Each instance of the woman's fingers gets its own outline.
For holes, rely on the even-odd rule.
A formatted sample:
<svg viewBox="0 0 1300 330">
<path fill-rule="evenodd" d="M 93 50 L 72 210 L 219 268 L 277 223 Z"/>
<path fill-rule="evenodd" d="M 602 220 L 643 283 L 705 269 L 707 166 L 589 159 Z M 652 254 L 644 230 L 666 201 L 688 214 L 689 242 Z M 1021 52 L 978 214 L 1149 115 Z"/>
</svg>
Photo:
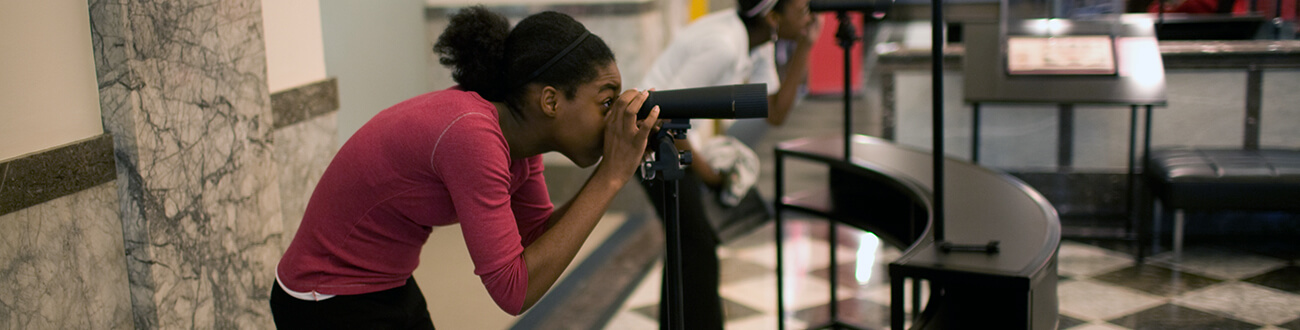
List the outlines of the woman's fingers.
<svg viewBox="0 0 1300 330">
<path fill-rule="evenodd" d="M 609 113 L 613 120 L 618 132 L 628 132 L 629 135 L 635 135 L 640 126 L 636 118 L 639 110 L 648 96 L 648 92 L 632 90 L 628 90 L 621 94 L 615 105 L 614 110 Z"/>
<path fill-rule="evenodd" d="M 626 90 L 616 100 L 610 113 L 617 118 L 624 118 L 623 114 L 627 112 L 633 103 L 638 98 L 644 99 L 643 93 L 635 90 Z M 639 106 L 641 102 L 636 102 L 637 106 Z"/>
<path fill-rule="evenodd" d="M 655 105 L 652 109 L 647 117 L 642 120 L 637 134 L 637 138 L 642 141 L 648 141 L 648 135 L 653 131 L 657 130 L 661 124 L 658 120 L 660 109 L 658 105 Z"/>
<path fill-rule="evenodd" d="M 648 96 L 648 92 L 629 90 L 622 93 L 615 102 L 614 107 L 606 116 L 607 134 L 607 157 L 624 154 L 622 148 L 634 148 L 638 155 L 645 145 L 648 135 L 642 131 L 649 131 L 649 126 L 654 123 L 654 119 L 637 120 L 637 113 Z"/>
<path fill-rule="evenodd" d="M 626 127 L 629 131 L 634 132 L 639 128 L 639 124 L 636 118 L 639 111 L 648 96 L 648 92 L 644 91 L 638 91 L 635 96 L 628 104 L 624 111 Z"/>
</svg>

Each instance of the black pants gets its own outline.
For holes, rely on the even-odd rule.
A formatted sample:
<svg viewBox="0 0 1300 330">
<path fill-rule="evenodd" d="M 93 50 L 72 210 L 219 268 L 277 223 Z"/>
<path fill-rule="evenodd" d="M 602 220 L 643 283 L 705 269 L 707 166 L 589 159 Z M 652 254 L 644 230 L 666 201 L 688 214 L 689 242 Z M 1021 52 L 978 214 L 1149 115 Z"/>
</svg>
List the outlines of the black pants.
<svg viewBox="0 0 1300 330">
<path fill-rule="evenodd" d="M 702 181 L 688 170 L 686 175 L 678 180 L 679 190 L 679 216 L 681 239 L 683 297 L 684 323 L 688 329 L 723 329 L 723 310 L 719 293 L 719 262 L 717 254 L 718 238 L 708 220 L 703 203 L 711 196 L 701 193 Z M 642 181 L 642 185 L 655 206 L 661 220 L 664 219 L 663 208 L 665 201 L 663 185 L 660 181 Z M 668 329 L 668 324 L 665 319 L 667 313 L 667 279 L 673 270 L 669 265 L 665 264 L 659 309 L 660 329 Z"/>
<path fill-rule="evenodd" d="M 277 328 L 284 329 L 434 329 L 424 297 L 413 278 L 409 278 L 405 285 L 396 288 L 370 293 L 355 295 L 340 295 L 321 301 L 308 301 L 295 298 L 291 296 L 281 288 L 278 282 L 273 285 L 270 301 L 273 318 Z"/>
</svg>

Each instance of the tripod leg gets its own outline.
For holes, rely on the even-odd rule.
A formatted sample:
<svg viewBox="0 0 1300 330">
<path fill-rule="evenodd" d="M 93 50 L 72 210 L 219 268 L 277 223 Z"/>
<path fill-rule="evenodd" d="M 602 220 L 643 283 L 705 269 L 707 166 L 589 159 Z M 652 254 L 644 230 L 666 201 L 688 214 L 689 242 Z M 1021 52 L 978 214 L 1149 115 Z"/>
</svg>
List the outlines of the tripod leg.
<svg viewBox="0 0 1300 330">
<path fill-rule="evenodd" d="M 709 196 L 700 191 L 702 184 L 694 174 L 687 174 L 678 182 L 677 207 L 677 229 L 669 228 L 668 215 L 665 210 L 673 196 L 660 180 L 642 182 L 646 192 L 650 196 L 661 219 L 665 220 L 664 225 L 666 240 L 669 232 L 675 231 L 679 233 L 681 269 L 685 272 L 689 270 L 689 277 L 683 276 L 681 280 L 682 304 L 682 320 L 693 329 L 722 329 L 724 320 L 721 299 L 718 291 L 719 277 L 719 264 L 716 250 L 719 243 L 702 205 Z M 663 281 L 661 288 L 660 320 L 662 329 L 671 329 L 669 317 L 669 302 L 674 301 L 669 296 L 669 274 L 680 274 L 665 260 Z"/>
<path fill-rule="evenodd" d="M 682 283 L 681 246 L 681 234 L 679 218 L 677 181 L 663 181 L 665 207 L 664 211 L 665 233 L 667 252 L 665 263 L 665 271 L 663 275 L 667 279 L 668 299 L 666 304 L 667 310 L 667 320 L 670 329 L 684 329 L 684 319 Z"/>
</svg>

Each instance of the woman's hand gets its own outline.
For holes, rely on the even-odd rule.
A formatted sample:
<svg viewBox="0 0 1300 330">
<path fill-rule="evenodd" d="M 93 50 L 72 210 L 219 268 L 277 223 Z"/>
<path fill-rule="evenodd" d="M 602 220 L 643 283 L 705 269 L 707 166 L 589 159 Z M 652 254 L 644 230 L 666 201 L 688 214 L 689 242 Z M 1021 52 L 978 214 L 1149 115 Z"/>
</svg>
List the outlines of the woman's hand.
<svg viewBox="0 0 1300 330">
<path fill-rule="evenodd" d="M 810 49 L 813 44 L 815 44 L 820 36 L 823 26 L 823 22 L 820 15 L 813 13 L 811 13 L 812 18 L 806 26 L 802 30 L 802 34 L 798 40 L 798 46 L 804 46 Z"/>
<path fill-rule="evenodd" d="M 617 177 L 629 180 L 632 174 L 642 161 L 647 145 L 648 138 L 658 120 L 659 110 L 657 105 L 644 120 L 637 121 L 637 113 L 648 96 L 648 92 L 632 90 L 628 90 L 621 94 L 605 117 L 604 155 L 601 164 L 601 168 L 609 168 Z"/>
</svg>

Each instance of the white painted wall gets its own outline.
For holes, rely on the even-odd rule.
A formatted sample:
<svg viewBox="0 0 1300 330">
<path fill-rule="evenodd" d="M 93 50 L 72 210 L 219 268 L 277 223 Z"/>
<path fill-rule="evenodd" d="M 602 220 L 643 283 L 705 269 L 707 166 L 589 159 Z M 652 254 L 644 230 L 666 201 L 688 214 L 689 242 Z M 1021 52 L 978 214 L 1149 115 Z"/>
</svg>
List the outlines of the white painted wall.
<svg viewBox="0 0 1300 330">
<path fill-rule="evenodd" d="M 262 0 L 267 62 L 267 81 L 269 90 L 273 93 L 322 80 L 327 77 L 322 38 L 320 0 Z"/>
<path fill-rule="evenodd" d="M 102 134 L 103 130 L 90 34 L 88 4 L 84 1 L 42 1 L 0 0 L 0 89 L 0 142 L 0 161 L 48 149 Z"/>
<path fill-rule="evenodd" d="M 327 74 L 338 79 L 340 108 L 338 112 L 338 141 L 342 144 L 367 121 L 380 111 L 407 99 L 432 90 L 425 76 L 432 54 L 432 44 L 426 41 L 424 28 L 425 6 L 424 0 L 386 0 L 380 1 L 320 0 L 321 22 L 326 70 Z"/>
</svg>

